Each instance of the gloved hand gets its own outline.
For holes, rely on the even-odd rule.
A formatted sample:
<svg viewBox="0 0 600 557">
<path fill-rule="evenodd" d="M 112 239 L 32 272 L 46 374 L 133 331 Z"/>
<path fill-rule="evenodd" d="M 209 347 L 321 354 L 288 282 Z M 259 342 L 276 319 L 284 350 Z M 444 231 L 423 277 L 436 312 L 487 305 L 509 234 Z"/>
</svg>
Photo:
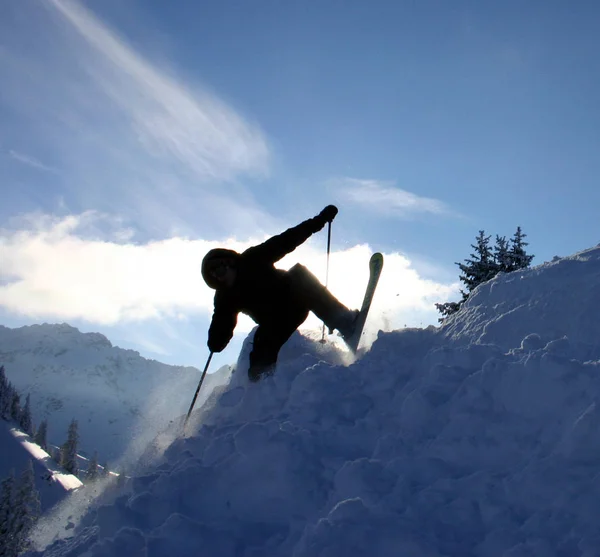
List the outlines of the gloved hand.
<svg viewBox="0 0 600 557">
<path fill-rule="evenodd" d="M 337 215 L 338 211 L 337 207 L 333 205 L 328 205 L 322 210 L 318 216 L 325 223 L 332 222 L 336 215 Z"/>
<path fill-rule="evenodd" d="M 207 343 L 208 349 L 212 352 L 217 353 L 222 352 L 225 348 L 227 346 L 228 342 L 223 342 L 217 339 L 211 339 L 210 336 Z"/>
</svg>

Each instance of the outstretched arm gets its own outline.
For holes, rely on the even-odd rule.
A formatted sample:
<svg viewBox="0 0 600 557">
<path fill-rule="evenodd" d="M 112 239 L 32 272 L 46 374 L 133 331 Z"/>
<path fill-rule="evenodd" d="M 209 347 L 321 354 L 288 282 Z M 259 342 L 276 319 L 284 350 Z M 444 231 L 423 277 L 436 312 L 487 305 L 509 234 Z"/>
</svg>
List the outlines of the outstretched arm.
<svg viewBox="0 0 600 557">
<path fill-rule="evenodd" d="M 321 230 L 327 222 L 331 222 L 335 217 L 338 211 L 335 206 L 329 205 L 315 217 L 307 220 L 294 227 L 288 229 L 282 233 L 267 240 L 263 243 L 246 250 L 243 255 L 274 263 L 279 260 L 302 244 L 313 234 Z"/>
</svg>

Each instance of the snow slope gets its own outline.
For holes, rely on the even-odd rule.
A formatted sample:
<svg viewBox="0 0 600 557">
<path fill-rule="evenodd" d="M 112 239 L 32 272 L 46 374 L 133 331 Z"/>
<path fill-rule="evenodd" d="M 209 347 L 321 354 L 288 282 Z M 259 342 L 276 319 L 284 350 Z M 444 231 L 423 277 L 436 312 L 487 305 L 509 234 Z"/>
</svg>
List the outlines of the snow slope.
<svg viewBox="0 0 600 557">
<path fill-rule="evenodd" d="M 73 418 L 78 421 L 81 451 L 89 456 L 98 449 L 100 461 L 116 461 L 130 446 L 132 439 L 147 440 L 146 432 L 153 433 L 186 410 L 201 373 L 196 368 L 172 366 L 141 357 L 138 352 L 115 347 L 100 333 L 82 333 L 67 324 L 56 325 L 44 324 L 11 329 L 0 325 L 0 365 L 4 364 L 7 377 L 22 394 L 31 393 L 33 421 L 38 425 L 43 418 L 48 420 L 48 442 L 60 445 L 66 440 L 68 425 Z M 229 370 L 222 368 L 219 372 L 207 376 L 207 391 L 226 380 Z"/>
<path fill-rule="evenodd" d="M 499 277 L 477 289 L 466 308 L 441 328 L 413 329 L 380 334 L 370 350 L 350 366 L 342 364 L 342 355 L 296 334 L 284 348 L 276 375 L 257 384 L 248 384 L 242 364 L 225 387 L 216 390 L 198 413 L 186 438 L 176 438 L 113 504 L 90 509 L 70 540 L 48 547 L 44 556 L 184 557 L 188 555 L 230 557 L 392 557 L 597 557 L 600 553 L 600 352 L 597 339 L 600 335 L 600 247 L 526 271 Z"/>
<path fill-rule="evenodd" d="M 71 490 L 79 488 L 82 484 L 76 477 L 64 472 L 51 458 L 47 453 L 36 444 L 32 442 L 28 435 L 24 433 L 5 420 L 0 420 L 0 479 L 7 477 L 12 470 L 17 478 L 25 469 L 30 460 L 34 463 L 35 484 L 40 494 L 42 512 L 46 512 L 59 502 L 63 500 Z"/>
</svg>

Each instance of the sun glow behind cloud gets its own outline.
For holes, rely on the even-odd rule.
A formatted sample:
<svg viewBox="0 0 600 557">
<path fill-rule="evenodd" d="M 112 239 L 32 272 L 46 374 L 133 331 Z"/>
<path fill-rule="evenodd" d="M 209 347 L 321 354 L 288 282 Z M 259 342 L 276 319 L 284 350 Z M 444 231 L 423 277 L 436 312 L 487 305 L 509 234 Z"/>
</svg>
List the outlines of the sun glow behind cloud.
<svg viewBox="0 0 600 557">
<path fill-rule="evenodd" d="M 96 237 L 91 232 L 105 216 L 93 212 L 61 218 L 42 217 L 33 228 L 30 221 L 26 229 L 3 230 L 0 237 L 0 258 L 3 263 L 0 273 L 0 306 L 12 313 L 36 319 L 81 320 L 102 325 L 170 318 L 184 318 L 194 315 L 211 316 L 214 292 L 204 285 L 200 272 L 200 262 L 205 253 L 213 247 L 224 246 L 240 251 L 265 239 L 258 237 L 247 242 L 228 240 L 214 242 L 178 237 L 138 244 L 128 241 L 107 240 Z M 403 255 L 388 252 L 374 308 L 389 324 L 383 328 L 401 327 L 408 311 L 432 317 L 434 301 L 444 301 L 456 291 L 456 285 L 446 285 L 423 279 Z M 365 245 L 331 253 L 329 287 L 340 300 L 351 307 L 359 307 L 368 277 L 367 263 L 372 250 Z M 322 249 L 307 243 L 281 261 L 281 268 L 288 268 L 297 262 L 302 262 L 324 282 L 326 259 Z M 252 326 L 250 319 L 241 319 L 238 332 L 249 330 Z M 312 316 L 305 326 L 319 327 L 319 322 Z M 120 237 L 119 230 L 114 230 L 114 238 Z"/>
<path fill-rule="evenodd" d="M 42 212 L 0 233 L 0 305 L 6 312 L 33 320 L 81 320 L 95 327 L 163 321 L 168 328 L 195 316 L 210 318 L 213 294 L 200 277 L 200 260 L 210 248 L 223 245 L 240 251 L 293 224 L 276 219 L 260 202 L 251 181 L 269 175 L 271 164 L 270 144 L 258 125 L 195 82 L 132 46 L 79 2 L 71 0 L 48 0 L 44 3 L 17 3 L 10 8 L 22 12 L 14 31 L 0 20 L 0 31 L 12 47 L 0 56 L 1 101 L 19 116 L 25 142 L 4 148 L 14 163 L 45 171 L 36 198 L 44 202 L 53 197 L 60 201 L 62 218 L 49 215 L 56 207 L 39 207 Z M 435 320 L 434 301 L 446 301 L 457 288 L 423 279 L 404 255 L 387 252 L 384 274 L 374 304 L 384 329 Z M 376 211 L 386 208 L 396 216 L 423 213 L 439 215 L 448 209 L 442 202 L 413 195 L 376 180 L 344 180 L 340 202 L 357 203 Z M 365 245 L 332 252 L 329 287 L 349 307 L 359 307 L 367 279 L 367 262 L 372 250 Z M 300 260 L 324 281 L 326 264 L 321 241 L 304 245 L 280 263 L 285 268 Z M 248 331 L 254 324 L 242 316 L 237 332 Z M 321 327 L 316 318 L 309 318 L 306 327 Z M 162 344 L 153 351 L 169 351 Z"/>
</svg>

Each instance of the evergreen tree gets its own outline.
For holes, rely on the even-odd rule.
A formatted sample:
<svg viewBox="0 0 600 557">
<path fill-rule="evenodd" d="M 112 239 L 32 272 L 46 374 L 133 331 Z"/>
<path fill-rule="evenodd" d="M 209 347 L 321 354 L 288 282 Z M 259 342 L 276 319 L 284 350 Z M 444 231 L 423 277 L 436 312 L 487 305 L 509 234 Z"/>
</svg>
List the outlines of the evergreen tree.
<svg viewBox="0 0 600 557">
<path fill-rule="evenodd" d="M 74 475 L 78 474 L 77 450 L 78 440 L 78 422 L 73 418 L 69 427 L 67 440 L 63 445 L 61 449 L 61 459 L 60 464 L 66 471 Z"/>
<path fill-rule="evenodd" d="M 499 272 L 510 272 L 515 270 L 529 267 L 534 256 L 526 254 L 524 247 L 529 244 L 523 240 L 526 236 L 519 226 L 509 244 L 505 237 L 496 236 L 496 242 L 492 251 L 489 245 L 490 236 L 485 236 L 484 230 L 480 230 L 476 240 L 476 244 L 471 246 L 474 250 L 469 259 L 465 259 L 463 263 L 456 263 L 462 272 L 458 279 L 466 285 L 466 291 L 461 290 L 462 299 L 458 302 L 435 303 L 435 306 L 442 315 L 439 321 L 443 322 L 445 318 L 459 311 L 470 294 L 478 285 L 491 279 Z"/>
<path fill-rule="evenodd" d="M 0 418 L 8 419 L 10 407 L 11 397 L 13 395 L 9 395 L 9 383 L 6 376 L 4 366 L 0 366 Z"/>
<path fill-rule="evenodd" d="M 47 429 L 48 425 L 46 420 L 42 420 L 42 422 L 40 423 L 34 438 L 34 442 L 47 452 L 48 452 L 47 439 Z"/>
<path fill-rule="evenodd" d="M 496 242 L 494 248 L 494 260 L 496 267 L 497 272 L 510 272 L 511 268 L 509 248 L 508 242 L 505 237 L 501 237 L 496 234 Z"/>
<path fill-rule="evenodd" d="M 8 387 L 6 391 L 0 396 L 0 419 L 6 420 L 10 420 L 10 412 L 12 400 L 12 394 L 10 391 L 10 387 Z"/>
<path fill-rule="evenodd" d="M 494 259 L 489 243 L 491 236 L 485 236 L 484 230 L 480 230 L 479 235 L 475 238 L 477 243 L 471 246 L 474 250 L 469 259 L 465 259 L 463 263 L 456 263 L 459 267 L 463 274 L 459 278 L 465 285 L 468 291 L 466 296 L 480 284 L 489 280 L 496 274 L 496 267 Z"/>
<path fill-rule="evenodd" d="M 88 467 L 86 474 L 86 479 L 92 482 L 97 480 L 100 474 L 98 463 L 98 455 L 96 450 L 89 462 Z"/>
<path fill-rule="evenodd" d="M 19 424 L 22 430 L 29 435 L 33 437 L 33 423 L 31 414 L 31 410 L 30 395 L 28 394 L 26 398 L 26 402 L 20 414 Z"/>
<path fill-rule="evenodd" d="M 30 548 L 28 538 L 33 526 L 41 514 L 41 505 L 38 491 L 35 485 L 35 476 L 32 460 L 29 460 L 28 465 L 21 475 L 15 498 L 15 504 L 13 530 L 18 554 Z"/>
<path fill-rule="evenodd" d="M 497 269 L 493 254 L 489 246 L 490 236 L 486 236 L 483 230 L 479 230 L 479 234 L 476 238 L 476 244 L 471 245 L 474 251 L 470 256 L 470 259 L 465 259 L 463 263 L 456 263 L 462 272 L 458 279 L 465 284 L 467 292 L 461 289 L 462 301 L 456 302 L 436 303 L 435 306 L 442 315 L 439 321 L 442 322 L 447 317 L 459 311 L 462 305 L 472 291 L 480 284 L 492 278 L 496 274 Z"/>
<path fill-rule="evenodd" d="M 519 225 L 512 239 L 511 237 L 510 244 L 509 257 L 510 271 L 528 268 L 535 255 L 528 255 L 525 250 L 525 246 L 530 245 L 523 240 L 527 235 L 523 233 Z"/>
<path fill-rule="evenodd" d="M 443 316 L 437 321 L 442 322 L 447 317 L 455 313 L 460 309 L 462 302 L 448 302 L 444 303 L 435 303 L 435 305 L 438 310 Z M 464 302 L 464 296 L 463 299 Z"/>
<path fill-rule="evenodd" d="M 10 475 L 1 482 L 0 489 L 0 556 L 5 557 L 16 555 L 16 547 L 14 531 L 14 511 L 16 495 L 16 490 L 14 470 L 11 470 Z"/>
<path fill-rule="evenodd" d="M 21 414 L 20 397 L 16 390 L 12 389 L 12 395 L 10 415 L 11 418 L 16 421 L 19 422 Z"/>
<path fill-rule="evenodd" d="M 109 467 L 107 462 L 106 462 L 102 465 L 101 466 L 100 475 L 103 477 L 108 477 L 110 473 Z"/>
</svg>

